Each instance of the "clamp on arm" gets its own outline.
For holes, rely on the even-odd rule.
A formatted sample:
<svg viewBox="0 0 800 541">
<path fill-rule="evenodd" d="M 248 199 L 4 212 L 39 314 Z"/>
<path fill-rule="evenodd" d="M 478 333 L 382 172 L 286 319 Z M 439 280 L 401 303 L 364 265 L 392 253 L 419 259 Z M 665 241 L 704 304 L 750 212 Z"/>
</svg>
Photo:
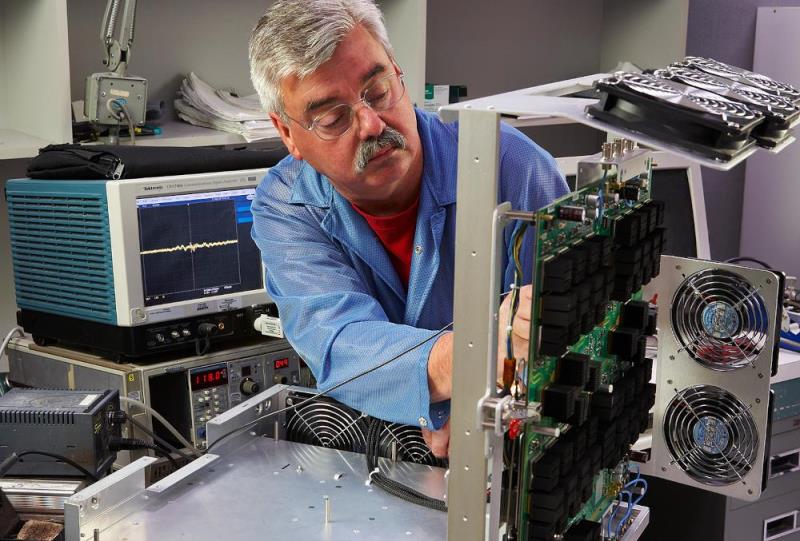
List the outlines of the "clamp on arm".
<svg viewBox="0 0 800 541">
<path fill-rule="evenodd" d="M 106 52 L 106 56 L 102 63 L 110 70 L 120 76 L 125 76 L 131 52 L 134 39 L 136 0 L 108 0 L 103 19 L 103 24 L 101 32 L 101 40 Z M 118 21 L 120 21 L 118 37 L 114 36 Z"/>
</svg>

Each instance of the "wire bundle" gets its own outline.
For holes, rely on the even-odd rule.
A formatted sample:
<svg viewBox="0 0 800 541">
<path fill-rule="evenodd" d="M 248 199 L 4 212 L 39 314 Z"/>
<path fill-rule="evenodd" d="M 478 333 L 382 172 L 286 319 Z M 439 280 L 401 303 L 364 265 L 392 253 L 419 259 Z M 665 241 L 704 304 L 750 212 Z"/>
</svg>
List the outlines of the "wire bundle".
<svg viewBox="0 0 800 541">
<path fill-rule="evenodd" d="M 412 503 L 440 511 L 447 512 L 447 504 L 442 500 L 436 499 L 421 493 L 395 480 L 389 478 L 381 473 L 378 464 L 381 432 L 383 428 L 384 421 L 374 418 L 370 420 L 367 436 L 366 458 L 369 475 L 369 481 L 389 493 Z"/>
<path fill-rule="evenodd" d="M 614 519 L 619 508 L 620 504 L 616 505 L 608 519 L 606 539 L 619 539 L 623 528 L 632 515 L 634 507 L 641 501 L 647 492 L 648 486 L 646 479 L 642 478 L 638 466 L 636 468 L 636 478 L 626 483 L 618 495 L 619 496 L 627 495 L 628 499 L 627 504 L 627 508 L 625 513 L 615 528 L 613 538 L 611 531 Z M 637 486 L 641 487 L 641 492 L 634 498 L 632 489 Z"/>
</svg>

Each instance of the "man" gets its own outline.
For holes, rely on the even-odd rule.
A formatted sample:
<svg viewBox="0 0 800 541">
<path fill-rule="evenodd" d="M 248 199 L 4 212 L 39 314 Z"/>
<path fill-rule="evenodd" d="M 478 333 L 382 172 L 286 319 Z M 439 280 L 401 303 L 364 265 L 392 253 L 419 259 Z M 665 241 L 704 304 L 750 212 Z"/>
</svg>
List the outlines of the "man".
<svg viewBox="0 0 800 541">
<path fill-rule="evenodd" d="M 444 124 L 435 116 L 412 108 L 379 11 L 371 0 L 277 0 L 254 28 L 250 42 L 251 77 L 262 102 L 291 155 L 271 169 L 258 188 L 253 205 L 254 235 L 267 269 L 267 290 L 278 306 L 287 338 L 314 371 L 320 390 L 328 389 L 398 355 L 393 362 L 335 390 L 332 396 L 361 411 L 385 420 L 421 426 L 427 443 L 438 457 L 447 455 L 452 363 L 452 334 L 436 334 L 452 322 L 456 189 L 457 126 Z M 504 125 L 501 137 L 501 200 L 509 200 L 516 209 L 536 210 L 568 190 L 552 158 L 519 132 Z M 525 287 L 514 327 L 515 351 L 527 351 L 531 290 Z M 530 280 L 530 254 L 526 254 L 526 280 Z"/>
</svg>

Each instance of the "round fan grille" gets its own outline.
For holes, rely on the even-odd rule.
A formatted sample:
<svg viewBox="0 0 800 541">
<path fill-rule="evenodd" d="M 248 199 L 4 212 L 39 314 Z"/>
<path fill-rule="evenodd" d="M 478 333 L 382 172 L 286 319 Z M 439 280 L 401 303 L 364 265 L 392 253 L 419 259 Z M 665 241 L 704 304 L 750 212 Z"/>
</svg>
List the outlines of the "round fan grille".
<svg viewBox="0 0 800 541">
<path fill-rule="evenodd" d="M 784 109 L 791 111 L 795 110 L 795 106 L 790 102 L 782 97 L 764 92 L 754 91 L 743 88 L 738 88 L 734 92 L 762 105 Z"/>
<path fill-rule="evenodd" d="M 720 84 L 720 82 L 708 74 L 698 70 L 675 67 L 668 70 L 675 76 L 685 81 L 689 81 L 702 84 L 706 86 L 712 86 L 716 88 L 724 88 L 724 85 Z"/>
<path fill-rule="evenodd" d="M 286 428 L 286 439 L 290 441 L 354 452 L 364 452 L 366 447 L 365 426 L 365 418 L 353 410 L 335 402 L 322 399 L 316 399 L 304 403 L 296 408 L 287 419 Z"/>
<path fill-rule="evenodd" d="M 724 117 L 728 117 L 732 116 L 737 118 L 748 119 L 754 119 L 756 115 L 753 111 L 742 104 L 724 99 L 718 99 L 708 96 L 701 96 L 693 94 L 685 96 L 696 105 L 713 114 Z"/>
<path fill-rule="evenodd" d="M 665 94 L 670 95 L 678 95 L 682 92 L 672 86 L 667 82 L 663 80 L 649 75 L 641 74 L 626 73 L 622 75 L 622 80 L 633 90 L 652 96 L 661 97 Z"/>
<path fill-rule="evenodd" d="M 673 298 L 671 318 L 673 330 L 682 350 L 686 350 L 693 359 L 706 367 L 717 370 L 734 370 L 753 363 L 766 344 L 769 330 L 769 319 L 764 299 L 758 290 L 739 274 L 723 270 L 707 269 L 691 275 L 679 286 Z"/>
<path fill-rule="evenodd" d="M 682 468 L 692 479 L 707 485 L 728 485 L 742 480 L 753 467 L 758 455 L 759 435 L 749 409 L 731 393 L 718 387 L 707 385 L 696 385 L 677 393 L 668 406 L 664 418 L 663 431 L 673 462 Z"/>
<path fill-rule="evenodd" d="M 772 79 L 762 75 L 754 73 L 744 73 L 744 79 L 758 87 L 778 93 L 783 95 L 787 95 L 795 97 L 800 96 L 800 91 L 792 86 Z"/>
<path fill-rule="evenodd" d="M 392 423 L 384 423 L 380 434 L 379 449 L 380 456 L 390 458 L 394 456 L 397 460 L 406 461 L 434 466 L 441 466 L 443 461 L 435 457 L 425 443 L 419 428 L 407 425 Z"/>
<path fill-rule="evenodd" d="M 737 75 L 737 72 L 729 66 L 725 64 L 712 59 L 697 57 L 688 57 L 684 60 L 691 65 L 698 66 L 707 70 L 726 75 Z"/>
</svg>

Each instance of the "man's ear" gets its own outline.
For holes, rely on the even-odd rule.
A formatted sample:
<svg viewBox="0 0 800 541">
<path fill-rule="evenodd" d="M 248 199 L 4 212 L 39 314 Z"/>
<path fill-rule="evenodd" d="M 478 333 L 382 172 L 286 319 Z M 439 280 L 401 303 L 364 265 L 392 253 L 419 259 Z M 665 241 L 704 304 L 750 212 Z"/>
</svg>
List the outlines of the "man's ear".
<svg viewBox="0 0 800 541">
<path fill-rule="evenodd" d="M 288 124 L 284 123 L 278 114 L 271 112 L 269 116 L 280 137 L 292 156 L 298 160 L 303 160 L 302 156 L 300 152 L 297 148 L 291 135 Z"/>
</svg>

